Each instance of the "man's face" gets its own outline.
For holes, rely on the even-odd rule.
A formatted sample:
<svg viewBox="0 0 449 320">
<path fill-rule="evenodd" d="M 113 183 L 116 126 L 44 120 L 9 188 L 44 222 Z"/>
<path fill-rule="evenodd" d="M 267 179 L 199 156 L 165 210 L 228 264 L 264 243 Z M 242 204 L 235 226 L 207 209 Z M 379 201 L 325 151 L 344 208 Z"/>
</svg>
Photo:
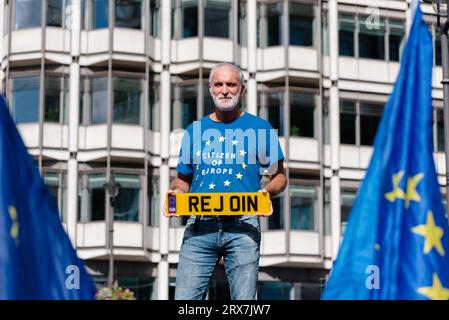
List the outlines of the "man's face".
<svg viewBox="0 0 449 320">
<path fill-rule="evenodd" d="M 216 107 L 223 111 L 230 111 L 234 110 L 239 103 L 241 95 L 243 92 L 243 88 L 239 80 L 239 76 L 237 72 L 233 69 L 224 65 L 215 71 L 212 80 L 211 84 L 209 86 L 211 95 L 214 101 Z"/>
</svg>

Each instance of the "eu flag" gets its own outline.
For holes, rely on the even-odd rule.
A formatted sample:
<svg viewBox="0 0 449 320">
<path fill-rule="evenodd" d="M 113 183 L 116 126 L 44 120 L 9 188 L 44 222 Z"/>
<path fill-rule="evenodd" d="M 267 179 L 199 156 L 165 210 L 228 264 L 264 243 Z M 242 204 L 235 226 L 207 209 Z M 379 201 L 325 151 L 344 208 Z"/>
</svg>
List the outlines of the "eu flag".
<svg viewBox="0 0 449 320">
<path fill-rule="evenodd" d="M 416 0 L 415 2 L 414 17 L 408 40 L 403 52 L 400 70 L 392 93 L 386 105 L 375 140 L 373 154 L 366 174 L 353 206 L 344 239 L 322 295 L 322 299 L 449 299 L 449 231 L 438 183 L 433 157 L 431 88 L 432 66 L 432 39 Z"/>
<path fill-rule="evenodd" d="M 86 272 L 61 224 L 54 202 L 20 136 L 10 115 L 3 97 L 0 97 L 0 299 L 95 299 L 95 287 L 90 275 Z"/>
</svg>

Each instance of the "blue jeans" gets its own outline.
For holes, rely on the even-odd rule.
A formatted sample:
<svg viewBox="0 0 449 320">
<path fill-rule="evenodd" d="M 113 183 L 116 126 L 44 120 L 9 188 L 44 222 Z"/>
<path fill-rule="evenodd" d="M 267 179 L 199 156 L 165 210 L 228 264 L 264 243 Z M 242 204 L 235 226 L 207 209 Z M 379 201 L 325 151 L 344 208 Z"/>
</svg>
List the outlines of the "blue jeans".
<svg viewBox="0 0 449 320">
<path fill-rule="evenodd" d="M 259 220 L 258 216 L 240 216 L 226 221 L 224 217 L 209 217 L 203 220 L 199 220 L 195 229 L 195 218 L 191 217 L 187 222 L 179 257 L 176 281 L 175 300 L 200 300 L 205 299 L 214 270 L 219 261 L 223 257 L 232 300 L 255 300 L 257 296 L 257 287 L 261 237 Z"/>
</svg>

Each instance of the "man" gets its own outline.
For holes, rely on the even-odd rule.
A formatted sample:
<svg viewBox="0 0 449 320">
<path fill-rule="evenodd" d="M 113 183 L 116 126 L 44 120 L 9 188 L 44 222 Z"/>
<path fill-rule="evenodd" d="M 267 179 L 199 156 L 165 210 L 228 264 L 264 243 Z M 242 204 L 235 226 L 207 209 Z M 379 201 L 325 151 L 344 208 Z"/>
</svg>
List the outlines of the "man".
<svg viewBox="0 0 449 320">
<path fill-rule="evenodd" d="M 215 105 L 215 112 L 189 126 L 183 138 L 177 172 L 177 177 L 171 184 L 169 193 L 190 192 L 267 192 L 273 197 L 285 189 L 287 181 L 283 167 L 283 154 L 276 134 L 272 126 L 265 120 L 240 110 L 240 102 L 245 90 L 243 74 L 235 64 L 221 63 L 211 70 L 209 80 L 209 89 Z M 261 237 L 259 220 L 258 216 L 242 215 L 234 216 L 191 216 L 187 222 L 180 253 L 176 281 L 175 300 L 196 300 L 205 299 L 210 281 L 216 266 L 223 256 L 226 273 L 230 288 L 231 300 L 239 299 L 252 300 L 256 299 Z M 269 173 L 270 181 L 261 189 L 261 175 Z"/>
</svg>

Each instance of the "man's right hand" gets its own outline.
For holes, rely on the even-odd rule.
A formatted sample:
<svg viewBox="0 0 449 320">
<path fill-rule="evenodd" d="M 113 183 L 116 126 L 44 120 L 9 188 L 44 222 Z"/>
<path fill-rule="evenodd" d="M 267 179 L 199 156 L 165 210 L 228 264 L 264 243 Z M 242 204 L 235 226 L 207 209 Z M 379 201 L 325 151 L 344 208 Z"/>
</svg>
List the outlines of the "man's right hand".
<svg viewBox="0 0 449 320">
<path fill-rule="evenodd" d="M 171 195 L 174 194 L 179 193 L 183 193 L 183 191 L 179 189 L 168 189 L 167 193 Z"/>
</svg>

